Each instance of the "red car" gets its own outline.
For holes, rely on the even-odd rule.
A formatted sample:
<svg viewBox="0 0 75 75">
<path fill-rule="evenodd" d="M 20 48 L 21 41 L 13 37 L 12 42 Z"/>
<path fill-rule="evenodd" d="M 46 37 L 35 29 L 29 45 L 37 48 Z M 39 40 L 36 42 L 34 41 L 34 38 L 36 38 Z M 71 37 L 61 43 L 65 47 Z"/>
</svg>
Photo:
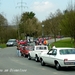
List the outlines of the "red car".
<svg viewBox="0 0 75 75">
<path fill-rule="evenodd" d="M 32 51 L 32 46 L 24 46 L 20 47 L 21 56 L 28 57 L 28 54 L 31 49 Z"/>
<path fill-rule="evenodd" d="M 27 45 L 27 41 L 25 40 L 26 41 L 21 40 L 17 42 L 17 50 L 19 50 L 21 45 L 23 46 Z"/>
</svg>

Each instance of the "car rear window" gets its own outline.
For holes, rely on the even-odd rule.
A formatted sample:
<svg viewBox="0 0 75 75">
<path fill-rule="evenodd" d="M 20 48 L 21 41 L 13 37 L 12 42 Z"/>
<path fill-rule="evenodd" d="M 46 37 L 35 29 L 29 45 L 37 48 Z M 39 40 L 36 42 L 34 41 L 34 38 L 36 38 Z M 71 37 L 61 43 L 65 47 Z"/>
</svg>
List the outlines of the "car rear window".
<svg viewBox="0 0 75 75">
<path fill-rule="evenodd" d="M 60 49 L 60 54 L 64 54 L 62 55 L 69 54 L 75 54 L 75 49 L 62 49 L 61 51 Z"/>
<path fill-rule="evenodd" d="M 36 47 L 36 50 L 47 50 L 47 47 Z"/>
</svg>

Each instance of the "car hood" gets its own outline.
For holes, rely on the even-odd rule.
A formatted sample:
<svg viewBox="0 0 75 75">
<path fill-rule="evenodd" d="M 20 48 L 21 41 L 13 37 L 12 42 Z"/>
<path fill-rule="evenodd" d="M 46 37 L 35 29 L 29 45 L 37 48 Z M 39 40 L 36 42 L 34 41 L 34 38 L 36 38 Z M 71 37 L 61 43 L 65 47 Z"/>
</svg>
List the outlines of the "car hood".
<svg viewBox="0 0 75 75">
<path fill-rule="evenodd" d="M 13 42 L 7 42 L 7 44 L 13 44 Z"/>
</svg>

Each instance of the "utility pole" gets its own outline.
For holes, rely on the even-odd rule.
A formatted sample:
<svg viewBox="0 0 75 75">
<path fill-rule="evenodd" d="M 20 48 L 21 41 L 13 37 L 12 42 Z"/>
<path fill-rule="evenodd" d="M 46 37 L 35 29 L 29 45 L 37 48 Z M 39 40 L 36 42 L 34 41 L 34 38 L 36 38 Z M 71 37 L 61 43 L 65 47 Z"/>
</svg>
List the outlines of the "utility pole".
<svg viewBox="0 0 75 75">
<path fill-rule="evenodd" d="M 28 8 L 26 5 L 25 7 L 26 3 L 27 2 L 23 2 L 23 0 L 20 1 L 22 2 L 18 2 L 17 4 L 17 8 L 20 8 L 21 10 L 21 14 L 22 16 L 23 8 Z"/>
<path fill-rule="evenodd" d="M 25 2 L 22 1 L 24 0 L 21 0 L 21 1 L 17 3 L 17 7 L 15 8 L 20 8 L 21 9 L 21 13 L 20 17 L 21 15 L 20 19 L 21 19 L 23 11 L 23 8 L 29 8 L 27 7 Z M 17 25 L 18 29 L 18 36 L 20 40 L 20 36 L 19 25 Z"/>
</svg>

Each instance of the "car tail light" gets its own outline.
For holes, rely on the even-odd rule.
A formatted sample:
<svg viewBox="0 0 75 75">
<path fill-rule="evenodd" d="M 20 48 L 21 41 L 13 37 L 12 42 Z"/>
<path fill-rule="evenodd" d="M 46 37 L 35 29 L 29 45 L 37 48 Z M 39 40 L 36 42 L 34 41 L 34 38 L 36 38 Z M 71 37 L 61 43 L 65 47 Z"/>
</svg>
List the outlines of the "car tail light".
<svg viewBox="0 0 75 75">
<path fill-rule="evenodd" d="M 68 61 L 68 59 L 64 59 L 64 63 L 66 61 Z"/>
<path fill-rule="evenodd" d="M 70 63 L 68 59 L 64 59 L 64 64 L 66 65 L 70 65 L 71 63 L 71 61 Z"/>
</svg>

